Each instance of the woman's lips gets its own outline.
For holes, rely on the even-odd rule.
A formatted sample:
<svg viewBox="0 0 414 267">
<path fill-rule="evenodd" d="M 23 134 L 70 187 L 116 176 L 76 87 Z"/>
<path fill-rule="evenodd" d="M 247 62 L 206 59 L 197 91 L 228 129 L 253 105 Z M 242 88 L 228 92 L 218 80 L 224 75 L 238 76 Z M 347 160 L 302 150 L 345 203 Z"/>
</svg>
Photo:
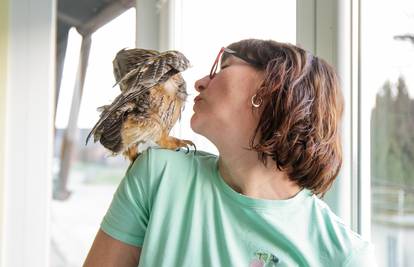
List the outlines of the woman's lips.
<svg viewBox="0 0 414 267">
<path fill-rule="evenodd" d="M 200 100 L 201 100 L 203 99 L 199 96 L 197 96 L 194 98 L 194 102 L 196 102 Z"/>
</svg>

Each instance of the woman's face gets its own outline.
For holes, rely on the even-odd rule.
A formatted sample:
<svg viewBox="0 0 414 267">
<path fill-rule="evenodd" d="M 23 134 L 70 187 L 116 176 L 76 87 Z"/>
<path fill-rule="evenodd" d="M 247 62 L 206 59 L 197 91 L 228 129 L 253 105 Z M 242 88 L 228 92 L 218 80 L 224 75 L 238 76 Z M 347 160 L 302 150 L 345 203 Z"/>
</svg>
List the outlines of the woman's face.
<svg viewBox="0 0 414 267">
<path fill-rule="evenodd" d="M 263 78 L 262 72 L 258 71 L 244 61 L 234 56 L 229 56 L 225 61 L 221 63 L 221 69 L 211 80 L 208 75 L 195 82 L 195 89 L 200 93 L 195 99 L 195 103 L 193 108 L 194 113 L 191 119 L 191 126 L 194 131 L 204 136 L 217 145 L 224 138 L 243 138 L 247 137 L 249 141 L 257 125 L 259 118 L 257 108 L 254 108 L 255 112 L 252 111 L 251 99 L 259 87 Z"/>
</svg>

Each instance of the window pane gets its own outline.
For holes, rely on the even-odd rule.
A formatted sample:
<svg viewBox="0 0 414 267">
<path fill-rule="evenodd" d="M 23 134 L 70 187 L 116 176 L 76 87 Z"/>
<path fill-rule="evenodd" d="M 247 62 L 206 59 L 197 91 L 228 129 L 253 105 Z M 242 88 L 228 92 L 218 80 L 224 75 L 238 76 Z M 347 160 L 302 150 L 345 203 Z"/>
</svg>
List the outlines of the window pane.
<svg viewBox="0 0 414 267">
<path fill-rule="evenodd" d="M 372 240 L 376 248 L 377 259 L 379 266 L 414 266 L 414 99 L 414 2 L 410 0 L 397 0 L 395 1 L 361 1 L 361 41 L 362 56 L 361 73 L 361 87 L 365 95 L 369 95 L 369 101 L 362 100 L 362 109 L 370 113 L 371 129 L 371 203 L 372 207 L 371 226 L 371 232 Z M 362 150 L 367 147 L 362 144 Z"/>
<path fill-rule="evenodd" d="M 68 151 L 68 146 L 63 146 L 62 142 L 70 113 L 82 38 L 73 27 L 69 32 L 65 60 L 64 64 L 55 124 L 55 140 L 53 184 L 54 198 L 51 204 L 51 226 L 50 265 L 54 267 L 69 267 L 82 266 L 103 217 L 109 205 L 113 195 L 128 166 L 128 161 L 121 156 L 117 157 L 111 157 L 109 152 L 99 143 L 90 142 L 85 147 L 85 139 L 90 130 L 99 118 L 97 107 L 111 103 L 119 92 L 117 87 L 113 89 L 112 85 L 116 82 L 113 76 L 112 61 L 115 55 L 120 49 L 128 47 L 135 47 L 135 8 L 126 11 L 93 33 L 86 76 L 79 113 L 77 128 L 72 137 L 71 159 L 69 167 L 69 174 L 65 179 L 58 167 L 62 167 L 62 155 L 64 150 Z M 82 9 L 88 7 L 82 5 Z"/>
</svg>

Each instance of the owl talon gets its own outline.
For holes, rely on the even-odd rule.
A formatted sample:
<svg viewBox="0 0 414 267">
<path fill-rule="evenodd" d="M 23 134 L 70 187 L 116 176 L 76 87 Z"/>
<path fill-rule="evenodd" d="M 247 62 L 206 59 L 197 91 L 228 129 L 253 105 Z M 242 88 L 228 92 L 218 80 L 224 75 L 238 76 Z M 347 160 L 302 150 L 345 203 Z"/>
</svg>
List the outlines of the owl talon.
<svg viewBox="0 0 414 267">
<path fill-rule="evenodd" d="M 184 143 L 187 150 L 186 153 L 187 155 L 190 151 L 190 146 L 191 146 L 195 148 L 195 144 L 191 141 L 187 140 L 183 140 L 183 144 Z"/>
<path fill-rule="evenodd" d="M 195 146 L 195 145 L 192 141 L 188 140 L 184 140 L 169 136 L 162 138 L 156 143 L 161 147 L 173 150 L 178 151 L 182 148 L 186 148 L 187 151 L 184 153 L 188 154 L 190 151 L 190 146 L 196 147 Z"/>
</svg>

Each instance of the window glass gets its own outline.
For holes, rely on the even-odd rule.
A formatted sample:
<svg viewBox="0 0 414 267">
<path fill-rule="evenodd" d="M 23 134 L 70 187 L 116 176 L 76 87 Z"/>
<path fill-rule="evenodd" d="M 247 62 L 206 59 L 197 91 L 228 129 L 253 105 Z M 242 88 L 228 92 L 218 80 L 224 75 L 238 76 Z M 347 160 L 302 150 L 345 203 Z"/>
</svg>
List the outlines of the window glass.
<svg viewBox="0 0 414 267">
<path fill-rule="evenodd" d="M 379 266 L 414 266 L 414 133 L 414 2 L 410 0 L 397 0 L 395 1 L 361 1 L 361 88 L 369 97 L 362 102 L 363 113 L 370 114 L 370 120 L 371 144 L 362 144 L 361 149 L 367 149 L 370 145 L 371 171 L 371 231 L 372 241 L 376 248 L 377 259 Z"/>
</svg>

